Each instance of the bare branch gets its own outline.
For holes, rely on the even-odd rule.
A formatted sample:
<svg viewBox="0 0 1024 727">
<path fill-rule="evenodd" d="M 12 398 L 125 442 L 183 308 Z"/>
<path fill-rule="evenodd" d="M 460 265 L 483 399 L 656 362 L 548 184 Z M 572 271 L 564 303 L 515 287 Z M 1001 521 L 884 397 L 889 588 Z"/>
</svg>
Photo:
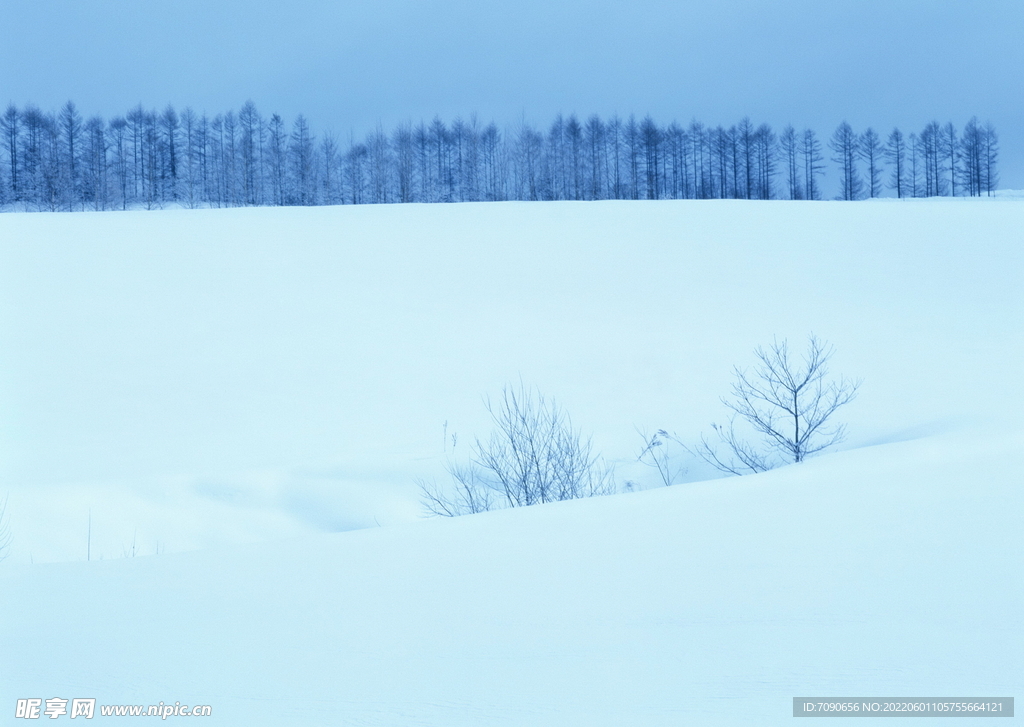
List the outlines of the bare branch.
<svg viewBox="0 0 1024 727">
<path fill-rule="evenodd" d="M 677 467 L 673 465 L 667 450 L 669 442 L 673 442 L 680 446 L 684 446 L 675 435 L 669 434 L 665 429 L 660 429 L 652 435 L 648 435 L 646 431 L 636 428 L 637 433 L 644 440 L 644 445 L 638 454 L 637 459 L 640 462 L 656 469 L 662 482 L 666 486 L 671 486 L 686 473 L 686 469 L 682 466 Z"/>
</svg>

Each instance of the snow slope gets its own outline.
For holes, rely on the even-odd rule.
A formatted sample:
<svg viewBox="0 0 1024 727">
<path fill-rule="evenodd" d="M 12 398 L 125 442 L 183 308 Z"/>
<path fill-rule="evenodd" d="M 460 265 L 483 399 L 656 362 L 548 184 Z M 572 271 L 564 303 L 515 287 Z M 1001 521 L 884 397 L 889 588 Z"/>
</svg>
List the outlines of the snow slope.
<svg viewBox="0 0 1024 727">
<path fill-rule="evenodd" d="M 494 204 L 0 216 L 0 492 L 9 491 L 14 548 L 0 568 L 0 704 L 27 697 L 94 697 L 106 704 L 174 702 L 212 704 L 211 724 L 546 725 L 771 724 L 788 720 L 793 696 L 1014 696 L 1022 680 L 1021 424 L 1016 420 L 1024 339 L 1024 201 L 999 199 L 862 203 L 709 202 Z M 786 335 L 795 343 L 812 331 L 838 345 L 833 370 L 865 380 L 860 397 L 844 412 L 852 433 L 844 451 L 759 476 L 701 481 L 713 473 L 687 460 L 687 485 L 452 520 L 420 520 L 414 480 L 442 476 L 445 456 L 466 456 L 466 441 L 488 431 L 480 398 L 519 378 L 558 398 L 625 478 L 653 488 L 652 473 L 635 463 L 637 428 L 671 428 L 690 441 L 720 417 L 732 365 L 749 363 L 752 347 Z"/>
<path fill-rule="evenodd" d="M 363 530 L 221 551 L 18 568 L 4 576 L 0 593 L 0 704 L 31 696 L 96 697 L 100 704 L 210 704 L 212 725 L 737 725 L 790 723 L 793 696 L 1014 696 L 1024 687 L 1024 651 L 1021 523 L 1024 437 L 1019 433 L 985 440 L 951 436 L 859 449 L 761 475 L 483 515 Z"/>
</svg>

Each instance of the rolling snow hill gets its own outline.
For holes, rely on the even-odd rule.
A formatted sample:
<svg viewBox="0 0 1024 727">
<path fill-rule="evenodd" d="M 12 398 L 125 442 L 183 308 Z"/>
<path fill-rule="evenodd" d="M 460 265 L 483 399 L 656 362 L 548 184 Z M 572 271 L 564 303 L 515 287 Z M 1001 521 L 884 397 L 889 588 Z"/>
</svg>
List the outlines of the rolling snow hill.
<svg viewBox="0 0 1024 727">
<path fill-rule="evenodd" d="M 1024 201 L 998 199 L 860 203 L 686 202 L 498 204 L 1 215 L 0 223 L 0 494 L 7 490 L 14 546 L 0 569 L 0 700 L 95 697 L 99 704 L 210 704 L 210 725 L 731 725 L 788 723 L 794 696 L 1015 696 L 1024 681 L 1021 484 L 1024 323 Z M 723 479 L 678 452 L 687 482 L 664 489 L 636 459 L 639 429 L 669 428 L 689 442 L 720 419 L 733 365 L 749 365 L 753 347 L 786 336 L 795 346 L 812 331 L 838 346 L 832 370 L 865 380 L 859 398 L 842 413 L 852 435 L 841 451 L 761 475 Z M 415 480 L 444 477 L 444 459 L 466 457 L 468 441 L 489 431 L 481 398 L 519 379 L 555 397 L 638 492 L 449 520 L 421 520 Z"/>
</svg>

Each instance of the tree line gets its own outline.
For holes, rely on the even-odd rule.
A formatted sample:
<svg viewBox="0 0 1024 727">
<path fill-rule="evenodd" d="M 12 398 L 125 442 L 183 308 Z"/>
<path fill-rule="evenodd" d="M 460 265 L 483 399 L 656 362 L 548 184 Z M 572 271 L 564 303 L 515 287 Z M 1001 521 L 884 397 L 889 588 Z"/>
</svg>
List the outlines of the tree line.
<svg viewBox="0 0 1024 727">
<path fill-rule="evenodd" d="M 505 129 L 475 119 L 405 123 L 387 131 L 380 125 L 364 137 L 341 144 L 332 133 L 315 134 L 302 114 L 288 124 L 277 113 L 265 118 L 250 100 L 239 110 L 211 116 L 168 106 L 162 113 L 139 106 L 113 119 L 85 118 L 70 100 L 56 114 L 10 104 L 0 118 L 0 206 L 7 209 L 60 210 L 196 207 L 528 200 L 660 199 L 821 199 L 826 163 L 825 146 L 814 130 L 787 126 L 780 131 L 745 118 L 733 126 L 658 124 L 652 119 L 557 116 L 545 130 L 524 122 Z M 962 129 L 932 121 L 919 132 L 891 131 L 885 140 L 870 127 L 859 134 L 844 121 L 826 142 L 839 174 L 838 199 L 854 200 L 891 194 L 900 197 L 992 195 L 997 186 L 998 137 L 992 125 L 972 118 Z"/>
</svg>

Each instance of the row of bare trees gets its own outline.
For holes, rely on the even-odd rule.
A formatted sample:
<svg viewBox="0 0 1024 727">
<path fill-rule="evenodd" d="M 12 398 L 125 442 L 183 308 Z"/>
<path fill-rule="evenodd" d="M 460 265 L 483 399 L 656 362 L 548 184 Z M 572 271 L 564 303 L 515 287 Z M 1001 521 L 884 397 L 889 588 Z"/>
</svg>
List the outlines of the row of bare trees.
<svg viewBox="0 0 1024 727">
<path fill-rule="evenodd" d="M 839 199 L 850 200 L 880 197 L 888 187 L 898 197 L 965 196 L 991 195 L 997 186 L 998 137 L 991 123 L 981 126 L 973 117 L 960 133 L 952 123 L 941 126 L 936 122 L 929 123 L 920 133 L 903 134 L 898 128 L 892 130 L 885 143 L 871 127 L 859 135 L 844 121 L 836 130 L 828 142 L 840 175 Z M 889 174 L 885 180 L 886 164 Z"/>
<path fill-rule="evenodd" d="M 86 119 L 70 101 L 56 113 L 10 105 L 0 117 L 0 206 L 10 209 L 62 210 L 218 206 L 292 205 L 521 200 L 670 199 L 821 199 L 826 163 L 822 144 L 814 130 L 788 126 L 780 132 L 746 118 L 731 126 L 659 124 L 652 119 L 557 116 L 545 131 L 524 122 L 503 130 L 474 118 L 402 124 L 388 132 L 381 127 L 343 146 L 332 134 L 315 135 L 303 115 L 288 125 L 277 113 L 265 118 L 250 101 L 239 110 L 213 116 L 169 107 L 160 112 L 137 107 L 108 121 L 99 116 Z M 992 125 L 970 120 L 962 131 L 933 122 L 916 134 L 893 130 L 884 145 L 872 128 L 858 134 L 844 121 L 827 144 L 839 173 L 839 200 L 881 196 L 888 189 L 898 197 L 991 194 L 997 185 L 998 140 Z"/>
</svg>

